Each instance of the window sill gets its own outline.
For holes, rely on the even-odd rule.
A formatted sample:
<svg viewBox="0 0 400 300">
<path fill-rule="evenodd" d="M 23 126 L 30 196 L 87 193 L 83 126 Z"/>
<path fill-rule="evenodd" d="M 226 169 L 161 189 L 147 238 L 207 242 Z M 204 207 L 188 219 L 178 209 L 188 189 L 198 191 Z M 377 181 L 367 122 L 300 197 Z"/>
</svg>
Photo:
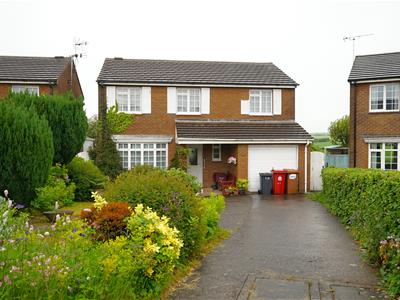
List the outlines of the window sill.
<svg viewBox="0 0 400 300">
<path fill-rule="evenodd" d="M 199 112 L 192 113 L 188 112 L 176 112 L 176 115 L 201 115 L 201 113 Z"/>
<path fill-rule="evenodd" d="M 369 113 L 375 114 L 378 113 L 399 113 L 400 111 L 399 109 L 395 110 L 369 110 Z"/>
<path fill-rule="evenodd" d="M 122 113 L 131 114 L 140 115 L 145 113 L 140 112 L 136 112 L 126 111 L 118 111 L 118 113 Z"/>
<path fill-rule="evenodd" d="M 273 116 L 273 114 L 271 113 L 249 113 L 250 116 Z"/>
</svg>

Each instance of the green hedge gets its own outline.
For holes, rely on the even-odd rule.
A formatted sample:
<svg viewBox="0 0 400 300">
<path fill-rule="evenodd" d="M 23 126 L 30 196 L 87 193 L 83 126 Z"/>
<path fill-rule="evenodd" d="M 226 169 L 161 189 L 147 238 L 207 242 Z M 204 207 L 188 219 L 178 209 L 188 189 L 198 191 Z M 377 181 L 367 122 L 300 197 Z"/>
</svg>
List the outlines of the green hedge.
<svg viewBox="0 0 400 300">
<path fill-rule="evenodd" d="M 325 168 L 322 173 L 323 183 L 323 192 L 322 197 L 323 201 L 333 214 L 337 215 L 351 230 L 355 236 L 360 242 L 361 247 L 365 249 L 368 259 L 374 263 L 383 263 L 381 271 L 383 275 L 383 279 L 389 291 L 393 295 L 400 295 L 400 271 L 398 267 L 400 266 L 399 256 L 394 256 L 388 260 L 382 258 L 382 245 L 386 244 L 388 240 L 395 238 L 400 238 L 400 172 L 394 171 L 386 171 L 366 169 L 347 169 Z M 390 269 L 390 265 L 395 266 Z"/>
</svg>

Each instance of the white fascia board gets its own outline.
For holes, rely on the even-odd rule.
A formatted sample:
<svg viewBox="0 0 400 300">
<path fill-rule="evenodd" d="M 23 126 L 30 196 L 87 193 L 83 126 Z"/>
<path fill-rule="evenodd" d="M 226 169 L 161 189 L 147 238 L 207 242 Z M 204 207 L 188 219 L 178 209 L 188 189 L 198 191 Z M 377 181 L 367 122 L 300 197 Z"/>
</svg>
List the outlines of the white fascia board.
<svg viewBox="0 0 400 300">
<path fill-rule="evenodd" d="M 173 138 L 172 136 L 164 135 L 113 135 L 112 138 L 115 142 L 140 143 L 144 142 L 145 143 L 149 142 L 154 143 L 169 143 L 171 142 Z"/>
<path fill-rule="evenodd" d="M 254 139 L 245 139 L 247 140 L 239 139 L 197 139 L 181 138 L 177 138 L 176 141 L 177 144 L 306 144 L 311 142 L 313 140 L 301 139 L 276 139 L 272 140 L 264 139 L 266 140 Z"/>
<path fill-rule="evenodd" d="M 367 143 L 400 143 L 400 136 L 398 137 L 368 137 L 364 138 L 364 142 Z"/>
<path fill-rule="evenodd" d="M 48 85 L 52 83 L 54 83 L 57 81 L 4 81 L 0 80 L 0 83 L 11 84 L 35 85 L 43 84 Z"/>
<path fill-rule="evenodd" d="M 390 78 L 388 79 L 379 79 L 363 80 L 353 80 L 349 82 L 351 83 L 374 83 L 389 82 L 393 82 L 400 81 L 400 78 Z"/>
<path fill-rule="evenodd" d="M 102 82 L 101 84 L 105 86 L 158 86 L 185 87 L 227 87 L 250 88 L 259 88 L 270 89 L 268 88 L 274 89 L 272 88 L 279 89 L 294 89 L 297 87 L 294 85 L 287 85 L 283 86 L 277 85 L 243 85 L 237 84 L 239 85 L 231 84 L 188 84 L 166 83 L 126 83 L 106 82 Z"/>
</svg>

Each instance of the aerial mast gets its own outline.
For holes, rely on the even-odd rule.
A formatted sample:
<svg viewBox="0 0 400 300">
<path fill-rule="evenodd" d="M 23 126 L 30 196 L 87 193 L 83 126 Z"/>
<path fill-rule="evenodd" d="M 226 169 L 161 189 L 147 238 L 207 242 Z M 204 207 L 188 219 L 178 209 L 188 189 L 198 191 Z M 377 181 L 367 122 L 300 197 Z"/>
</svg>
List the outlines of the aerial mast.
<svg viewBox="0 0 400 300">
<path fill-rule="evenodd" d="M 371 36 L 375 34 L 371 33 L 369 34 L 365 34 L 354 36 L 348 36 L 343 38 L 343 39 L 345 42 L 348 41 L 352 41 L 353 57 L 353 62 L 355 58 L 355 41 L 360 38 L 368 36 Z"/>
</svg>

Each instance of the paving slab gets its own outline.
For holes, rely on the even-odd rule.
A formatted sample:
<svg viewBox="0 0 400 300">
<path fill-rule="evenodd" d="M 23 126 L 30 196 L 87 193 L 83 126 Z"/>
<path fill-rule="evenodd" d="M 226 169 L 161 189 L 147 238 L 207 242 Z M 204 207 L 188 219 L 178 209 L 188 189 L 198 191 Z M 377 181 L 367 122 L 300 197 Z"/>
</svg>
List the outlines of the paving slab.
<svg viewBox="0 0 400 300">
<path fill-rule="evenodd" d="M 267 196 L 251 195 L 250 196 L 232 197 L 226 199 L 226 208 L 221 219 L 221 226 L 232 230 L 232 235 L 204 259 L 201 267 L 188 277 L 171 296 L 172 299 L 274 299 L 287 291 L 286 299 L 304 299 L 303 286 L 308 287 L 306 300 L 344 299 L 353 300 L 345 297 L 368 297 L 355 299 L 369 299 L 382 296 L 375 292 L 378 282 L 376 271 L 371 268 L 361 259 L 358 247 L 342 224 L 319 203 L 307 199 L 302 195 Z"/>
</svg>

